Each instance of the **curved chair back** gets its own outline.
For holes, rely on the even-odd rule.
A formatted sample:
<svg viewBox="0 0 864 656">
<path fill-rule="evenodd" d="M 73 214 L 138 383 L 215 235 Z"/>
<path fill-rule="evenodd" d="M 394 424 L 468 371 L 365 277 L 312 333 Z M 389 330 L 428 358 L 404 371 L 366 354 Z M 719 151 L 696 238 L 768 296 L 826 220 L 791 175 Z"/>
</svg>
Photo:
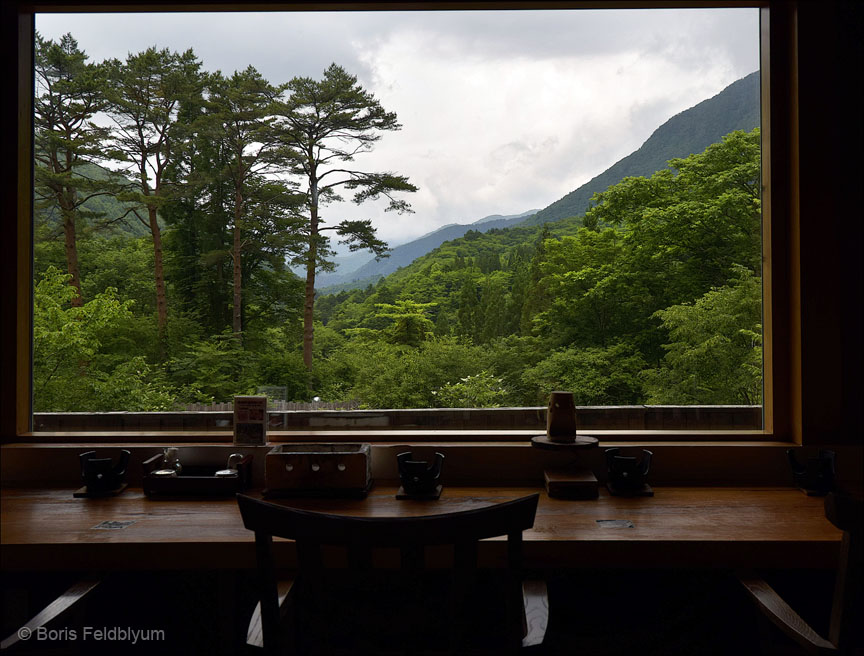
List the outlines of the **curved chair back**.
<svg viewBox="0 0 864 656">
<path fill-rule="evenodd" d="M 276 570 L 273 557 L 272 537 L 295 539 L 297 552 L 299 599 L 295 600 L 295 612 L 303 614 L 295 620 L 296 627 L 314 635 L 314 639 L 303 641 L 305 645 L 318 644 L 324 653 L 335 653 L 335 648 L 328 644 L 327 609 L 333 607 L 332 591 L 322 557 L 322 546 L 338 546 L 346 549 L 348 570 L 339 573 L 340 578 L 349 580 L 350 573 L 373 570 L 373 549 L 399 549 L 401 570 L 406 577 L 426 569 L 426 547 L 453 545 L 449 606 L 450 648 L 458 653 L 458 645 L 469 627 L 470 615 L 464 604 L 477 580 L 477 541 L 507 535 L 507 568 L 501 574 L 506 600 L 506 624 L 499 633 L 512 638 L 507 644 L 519 645 L 525 632 L 525 623 L 522 605 L 522 531 L 533 527 L 539 496 L 537 494 L 479 509 L 416 517 L 364 517 L 337 515 L 302 510 L 238 494 L 237 499 L 245 527 L 255 532 L 257 561 L 260 579 L 261 620 L 265 651 L 276 654 L 281 648 Z"/>
</svg>

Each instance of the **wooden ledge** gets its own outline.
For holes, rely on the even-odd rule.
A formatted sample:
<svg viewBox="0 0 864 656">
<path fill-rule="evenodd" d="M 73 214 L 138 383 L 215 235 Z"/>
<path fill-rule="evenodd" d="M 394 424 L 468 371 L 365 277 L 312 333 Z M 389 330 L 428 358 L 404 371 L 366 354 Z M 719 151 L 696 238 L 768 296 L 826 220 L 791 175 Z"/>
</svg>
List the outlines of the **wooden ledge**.
<svg viewBox="0 0 864 656">
<path fill-rule="evenodd" d="M 577 567 L 791 567 L 835 567 L 842 534 L 824 516 L 822 500 L 806 496 L 791 488 L 749 487 L 683 487 L 657 486 L 655 498 L 613 498 L 601 487 L 599 499 L 588 501 L 557 500 L 541 494 L 534 527 L 524 533 L 526 566 L 542 568 Z M 4 489 L 0 495 L 0 550 L 3 570 L 71 570 L 90 567 L 97 561 L 102 569 L 209 569 L 254 567 L 254 535 L 244 529 L 235 500 L 148 500 L 139 488 L 130 488 L 117 498 L 95 500 L 73 499 L 69 489 Z M 281 501 L 304 509 L 367 516 L 421 515 L 464 510 L 520 497 L 543 489 L 538 486 L 446 486 L 439 502 L 396 501 L 396 486 L 376 485 L 365 500 L 299 499 Z M 506 540 L 482 541 L 481 558 L 492 567 L 506 560 Z M 293 560 L 293 542 L 278 540 L 275 546 L 290 567 Z M 94 530 L 102 521 L 134 521 L 121 530 Z M 629 520 L 633 527 L 607 527 L 597 520 Z M 37 517 L 51 517 L 51 528 L 47 531 Z"/>
<path fill-rule="evenodd" d="M 136 439 L 127 440 L 125 433 L 51 435 L 59 439 L 44 439 L 22 435 L 15 440 L 0 444 L 0 450 L 12 449 L 118 448 L 123 447 L 146 448 L 161 448 L 168 446 L 203 448 L 235 448 L 229 437 L 223 440 L 208 434 L 176 432 L 177 433 L 143 434 Z M 320 433 L 292 433 L 292 440 L 271 439 L 266 445 L 240 448 L 268 449 L 278 444 L 328 442 L 369 443 L 373 446 L 415 445 L 432 447 L 439 446 L 453 448 L 465 447 L 516 448 L 531 448 L 530 437 L 536 435 L 536 431 L 527 431 L 528 436 L 509 439 L 487 435 L 487 439 L 478 439 L 477 435 L 461 433 L 465 439 L 456 439 L 452 436 L 422 432 L 395 431 L 385 434 L 380 432 L 364 434 L 359 433 L 343 434 L 340 439 L 323 439 Z M 600 431 L 593 431 L 599 440 L 599 449 L 616 446 L 645 448 L 660 447 L 715 448 L 721 447 L 790 448 L 801 446 L 791 442 L 771 439 L 751 440 L 725 433 L 714 436 L 705 435 L 705 439 L 688 439 L 692 434 L 677 440 L 667 433 L 663 434 L 664 439 L 649 440 L 633 439 L 633 435 L 617 433 L 605 435 Z"/>
<path fill-rule="evenodd" d="M 521 430 L 507 429 L 482 430 L 478 429 L 422 429 L 320 430 L 301 429 L 292 431 L 268 430 L 268 440 L 272 443 L 295 442 L 362 442 L 383 443 L 399 441 L 449 443 L 482 442 L 527 443 L 538 434 L 538 429 Z M 168 431 L 117 431 L 35 432 L 25 433 L 8 440 L 3 444 L 31 443 L 35 444 L 127 443 L 132 444 L 151 443 L 174 444 L 178 442 L 193 444 L 231 444 L 233 436 L 231 431 L 172 430 Z M 773 434 L 755 430 L 728 431 L 724 430 L 652 431 L 648 430 L 585 430 L 578 433 L 599 437 L 601 444 L 612 440 L 617 441 L 654 443 L 661 442 L 675 443 L 692 442 L 750 442 L 761 443 L 775 441 Z"/>
<path fill-rule="evenodd" d="M 602 438 L 598 448 L 586 450 L 583 464 L 594 471 L 602 483 L 605 479 L 604 448 L 615 447 L 637 450 L 649 447 L 655 453 L 649 480 L 652 485 L 763 485 L 792 486 L 786 452 L 791 443 L 776 441 L 673 441 L 668 439 L 649 442 L 632 441 L 623 436 Z M 255 483 L 263 485 L 263 463 L 271 445 L 255 447 L 236 447 L 229 442 L 195 441 L 182 438 L 175 441 L 151 440 L 138 442 L 117 441 L 126 437 L 114 434 L 110 440 L 90 440 L 83 436 L 74 442 L 15 442 L 0 446 L 0 482 L 5 487 L 44 485 L 80 486 L 79 452 L 91 449 L 117 450 L 124 447 L 132 452 L 128 479 L 131 486 L 140 484 L 140 463 L 169 445 L 181 447 L 190 463 L 209 464 L 236 451 L 254 455 L 253 476 Z M 372 443 L 372 475 L 375 480 L 397 480 L 396 453 L 408 449 L 423 452 L 441 451 L 447 457 L 444 476 L 446 485 L 542 485 L 544 469 L 560 465 L 558 454 L 532 448 L 529 441 L 475 440 L 455 441 L 441 438 L 424 441 L 387 435 L 378 434 L 379 440 Z M 838 479 L 850 481 L 861 481 L 862 447 L 838 447 Z M 814 448 L 803 448 L 802 457 L 816 454 Z M 343 441 L 363 441 L 359 435 Z"/>
</svg>

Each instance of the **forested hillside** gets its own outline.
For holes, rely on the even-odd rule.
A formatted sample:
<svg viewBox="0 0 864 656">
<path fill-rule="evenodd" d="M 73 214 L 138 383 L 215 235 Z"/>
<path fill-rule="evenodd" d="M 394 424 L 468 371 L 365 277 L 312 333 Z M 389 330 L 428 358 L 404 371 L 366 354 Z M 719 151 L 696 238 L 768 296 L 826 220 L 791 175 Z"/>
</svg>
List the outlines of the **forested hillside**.
<svg viewBox="0 0 864 656">
<path fill-rule="evenodd" d="M 143 236 L 147 230 L 130 210 L 134 208 L 133 204 L 118 200 L 115 190 L 129 185 L 129 180 L 118 174 L 90 162 L 83 162 L 74 169 L 74 177 L 94 184 L 91 195 L 81 204 L 79 213 L 85 224 L 86 229 L 107 236 L 127 235 L 137 237 Z M 62 232 L 62 217 L 56 203 L 49 197 L 41 197 L 37 194 L 34 210 L 35 223 L 55 237 Z M 49 239 L 47 234 L 44 239 Z"/>
<path fill-rule="evenodd" d="M 379 278 L 409 264 L 419 257 L 429 252 L 443 243 L 460 237 L 470 230 L 482 232 L 519 223 L 525 217 L 535 213 L 531 211 L 507 216 L 496 215 L 485 217 L 471 224 L 455 224 L 447 225 L 419 238 L 392 248 L 387 257 L 379 260 L 371 259 L 349 274 L 323 274 L 319 277 L 322 293 L 331 293 L 341 291 L 340 289 L 331 289 L 335 284 L 347 289 L 363 287 L 370 283 L 376 283 Z"/>
<path fill-rule="evenodd" d="M 657 129 L 639 149 L 615 163 L 610 168 L 529 218 L 526 223 L 538 224 L 572 216 L 581 216 L 587 210 L 592 196 L 626 177 L 639 176 L 649 176 L 655 171 L 665 167 L 667 160 L 701 152 L 709 145 L 718 141 L 725 135 L 736 130 L 749 131 L 760 126 L 760 72 L 754 72 L 730 85 L 718 94 L 672 117 Z"/>
<path fill-rule="evenodd" d="M 325 397 L 354 398 L 374 407 L 541 405 L 553 389 L 573 390 L 579 404 L 748 404 L 761 402 L 761 333 L 759 129 L 733 133 L 696 156 L 675 160 L 649 178 L 627 178 L 594 198 L 595 206 L 583 219 L 573 218 L 539 226 L 522 226 L 480 234 L 473 232 L 448 243 L 370 288 L 321 298 L 318 302 L 327 351 L 318 382 Z"/>
<path fill-rule="evenodd" d="M 522 223 L 537 225 L 569 217 L 581 216 L 587 211 L 592 196 L 627 177 L 647 176 L 665 167 L 668 160 L 704 151 L 707 146 L 718 141 L 725 135 L 736 130 L 749 131 L 760 126 L 760 77 L 757 71 L 731 84 L 714 97 L 705 100 L 671 118 L 658 128 L 640 148 L 620 160 L 597 176 L 541 210 L 508 217 L 490 217 L 492 225 L 484 225 L 485 219 L 478 221 L 480 226 L 465 224 L 446 226 L 433 233 L 394 248 L 389 258 L 376 261 L 370 258 L 364 265 L 353 270 L 341 269 L 332 274 L 323 274 L 321 278 L 324 294 L 365 286 L 409 263 L 447 240 L 454 239 L 473 229 L 484 232 L 492 228 L 509 227 Z"/>
<path fill-rule="evenodd" d="M 319 80 L 300 76 L 276 87 L 250 67 L 229 76 L 204 72 L 192 51 L 149 50 L 118 60 L 90 63 L 69 34 L 58 43 L 37 38 L 36 48 L 33 387 L 35 411 L 167 410 L 193 402 L 225 401 L 263 387 L 281 388 L 287 400 L 355 401 L 363 407 L 484 407 L 543 404 L 551 389 L 571 389 L 580 404 L 720 404 L 761 402 L 761 239 L 759 130 L 733 132 L 698 154 L 673 160 L 649 177 L 628 177 L 595 196 L 588 214 L 543 225 L 469 231 L 368 288 L 327 296 L 315 295 L 317 274 L 331 268 L 332 237 L 378 254 L 385 250 L 370 221 L 325 222 L 321 209 L 347 191 L 357 203 L 381 198 L 396 213 L 410 209 L 402 195 L 416 190 L 405 175 L 364 170 L 361 160 L 383 132 L 400 128 L 395 118 L 344 69 L 332 64 Z M 89 120 L 98 115 L 112 118 L 108 126 Z"/>
</svg>

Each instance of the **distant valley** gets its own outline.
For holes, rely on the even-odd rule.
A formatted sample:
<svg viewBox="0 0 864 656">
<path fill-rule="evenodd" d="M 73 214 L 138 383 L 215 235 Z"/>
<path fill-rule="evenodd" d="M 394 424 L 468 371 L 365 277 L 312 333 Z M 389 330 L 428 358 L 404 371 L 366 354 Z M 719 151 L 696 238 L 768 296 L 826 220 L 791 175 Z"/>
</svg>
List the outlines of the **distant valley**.
<svg viewBox="0 0 864 656">
<path fill-rule="evenodd" d="M 363 287 L 407 265 L 446 242 L 463 236 L 470 230 L 484 233 L 492 229 L 508 227 L 520 223 L 539 210 L 534 209 L 522 213 L 504 216 L 500 215 L 491 215 L 469 224 L 448 224 L 419 238 L 393 248 L 390 252 L 390 256 L 377 261 L 366 252 L 336 259 L 340 266 L 334 273 L 321 272 L 317 275 L 318 287 L 321 293 L 335 293 L 342 290 Z"/>
<path fill-rule="evenodd" d="M 376 262 L 366 251 L 337 259 L 338 269 L 331 273 L 320 273 L 317 277 L 319 293 L 324 294 L 365 287 L 407 265 L 446 242 L 464 236 L 470 229 L 480 232 L 520 225 L 537 225 L 583 215 L 589 207 L 592 196 L 627 177 L 648 175 L 666 167 L 668 160 L 702 152 L 708 145 L 720 141 L 721 137 L 735 130 L 749 131 L 760 125 L 760 77 L 757 71 L 731 84 L 718 94 L 672 117 L 658 128 L 641 147 L 589 181 L 541 210 L 535 210 L 509 215 L 492 215 L 468 224 L 450 224 L 410 242 L 394 247 L 390 256 Z"/>
</svg>

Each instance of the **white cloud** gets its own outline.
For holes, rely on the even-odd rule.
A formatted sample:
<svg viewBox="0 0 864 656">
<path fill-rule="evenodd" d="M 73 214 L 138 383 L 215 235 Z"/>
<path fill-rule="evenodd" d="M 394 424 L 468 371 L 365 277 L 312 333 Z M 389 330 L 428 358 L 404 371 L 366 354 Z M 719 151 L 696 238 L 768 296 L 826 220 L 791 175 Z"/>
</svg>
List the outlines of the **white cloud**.
<svg viewBox="0 0 864 656">
<path fill-rule="evenodd" d="M 53 39 L 70 30 L 93 60 L 116 57 L 154 45 L 180 50 L 192 47 L 209 70 L 231 71 L 253 65 L 275 84 L 299 74 L 317 77 L 333 60 L 355 74 L 404 125 L 400 132 L 385 134 L 372 153 L 358 158 L 358 165 L 405 174 L 421 189 L 408 197 L 416 213 L 400 217 L 382 212 L 383 204 L 330 207 L 331 218 L 372 218 L 384 239 L 398 244 L 452 222 L 469 222 L 494 213 L 508 214 L 548 205 L 637 148 L 664 120 L 714 94 L 758 67 L 758 9 L 618 11 L 394 12 L 101 15 L 38 15 L 36 29 Z"/>
</svg>

